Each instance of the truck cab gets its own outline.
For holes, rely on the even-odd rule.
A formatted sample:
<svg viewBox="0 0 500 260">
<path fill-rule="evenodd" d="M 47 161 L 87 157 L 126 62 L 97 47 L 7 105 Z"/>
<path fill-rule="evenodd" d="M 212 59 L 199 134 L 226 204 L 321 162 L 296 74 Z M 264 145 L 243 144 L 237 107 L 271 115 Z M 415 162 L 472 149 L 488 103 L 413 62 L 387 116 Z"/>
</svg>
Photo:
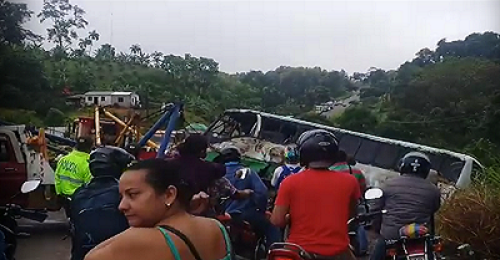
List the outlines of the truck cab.
<svg viewBox="0 0 500 260">
<path fill-rule="evenodd" d="M 43 154 L 38 152 L 26 143 L 28 135 L 25 131 L 24 125 L 16 125 L 14 126 L 0 126 L 0 204 L 13 203 L 17 204 L 25 208 L 41 209 L 52 208 L 57 208 L 54 184 L 54 170 L 49 166 L 48 158 L 44 158 Z M 23 183 L 28 180 L 37 179 L 41 180 L 41 185 L 35 192 L 28 194 L 21 194 L 13 199 L 11 199 L 14 195 L 18 194 Z"/>
</svg>

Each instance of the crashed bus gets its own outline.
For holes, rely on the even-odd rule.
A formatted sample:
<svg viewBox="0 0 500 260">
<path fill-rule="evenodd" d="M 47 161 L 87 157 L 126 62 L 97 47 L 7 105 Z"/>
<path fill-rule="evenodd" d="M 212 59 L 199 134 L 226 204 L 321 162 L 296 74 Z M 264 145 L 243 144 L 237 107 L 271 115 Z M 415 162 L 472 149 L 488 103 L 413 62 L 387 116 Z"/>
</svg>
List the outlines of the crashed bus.
<svg viewBox="0 0 500 260">
<path fill-rule="evenodd" d="M 338 139 L 340 148 L 357 160 L 357 167 L 363 170 L 369 186 L 378 188 L 386 179 L 400 175 L 397 171 L 399 159 L 405 154 L 411 151 L 422 151 L 430 157 L 432 164 L 432 172 L 431 176 L 446 196 L 455 187 L 464 187 L 470 184 L 475 175 L 483 172 L 483 167 L 476 159 L 471 156 L 450 151 L 402 141 L 394 140 L 304 121 L 289 117 L 280 116 L 268 113 L 244 109 L 228 109 L 220 117 L 211 124 L 205 133 L 212 147 L 217 150 L 227 145 L 237 146 L 241 151 L 244 158 L 244 162 L 259 172 L 260 176 L 265 180 L 269 180 L 275 168 L 283 162 L 284 149 L 286 145 L 293 144 L 303 132 L 314 129 L 322 129 L 334 133 Z M 216 151 L 209 152 L 208 159 L 213 159 L 216 155 Z"/>
</svg>

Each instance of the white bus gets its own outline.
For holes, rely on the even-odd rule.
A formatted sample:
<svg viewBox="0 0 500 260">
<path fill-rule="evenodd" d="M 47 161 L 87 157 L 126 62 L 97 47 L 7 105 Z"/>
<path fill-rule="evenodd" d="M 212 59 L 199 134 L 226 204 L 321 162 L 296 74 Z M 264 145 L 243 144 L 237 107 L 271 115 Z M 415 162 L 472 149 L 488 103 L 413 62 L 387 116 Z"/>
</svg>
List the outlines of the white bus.
<svg viewBox="0 0 500 260">
<path fill-rule="evenodd" d="M 398 175 L 397 169 L 400 158 L 410 151 L 420 151 L 430 156 L 434 177 L 437 172 L 439 184 L 442 189 L 449 186 L 464 187 L 469 185 L 474 175 L 483 171 L 483 166 L 472 156 L 432 147 L 365 134 L 291 118 L 258 111 L 243 109 L 228 109 L 218 119 L 211 124 L 205 133 L 214 147 L 229 143 L 238 147 L 246 157 L 275 164 L 281 162 L 282 158 L 280 154 L 285 145 L 294 143 L 299 136 L 305 131 L 313 129 L 322 129 L 330 131 L 335 134 L 338 139 L 340 148 L 350 155 L 355 157 L 358 163 L 356 166 L 363 170 L 368 183 L 371 187 L 377 187 L 388 178 Z M 273 169 L 269 169 L 264 175 L 269 174 Z"/>
</svg>

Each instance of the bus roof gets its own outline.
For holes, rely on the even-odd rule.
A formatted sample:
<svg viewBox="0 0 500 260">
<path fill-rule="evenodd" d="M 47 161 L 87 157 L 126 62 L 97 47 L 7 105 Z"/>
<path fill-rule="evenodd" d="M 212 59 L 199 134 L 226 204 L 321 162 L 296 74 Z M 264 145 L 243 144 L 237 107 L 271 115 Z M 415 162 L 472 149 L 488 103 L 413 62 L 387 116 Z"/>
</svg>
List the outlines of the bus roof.
<svg viewBox="0 0 500 260">
<path fill-rule="evenodd" d="M 312 127 L 326 129 L 331 131 L 345 134 L 349 134 L 355 136 L 368 139 L 375 141 L 386 143 L 390 143 L 401 146 L 418 150 L 424 152 L 446 154 L 458 158 L 462 160 L 471 159 L 475 162 L 482 167 L 478 160 L 473 157 L 469 155 L 459 153 L 447 150 L 408 142 L 381 137 L 369 134 L 361 133 L 343 129 L 330 126 L 323 125 L 302 120 L 290 117 L 281 116 L 269 113 L 248 109 L 228 109 L 224 112 L 237 113 L 250 113 L 259 114 L 262 116 L 300 124 L 307 125 Z"/>
</svg>

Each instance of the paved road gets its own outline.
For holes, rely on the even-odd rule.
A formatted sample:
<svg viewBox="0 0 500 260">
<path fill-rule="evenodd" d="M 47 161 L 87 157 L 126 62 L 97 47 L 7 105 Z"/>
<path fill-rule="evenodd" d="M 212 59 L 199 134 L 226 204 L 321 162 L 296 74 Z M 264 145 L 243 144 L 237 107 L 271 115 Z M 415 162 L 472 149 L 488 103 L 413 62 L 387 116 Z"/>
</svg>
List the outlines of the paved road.
<svg viewBox="0 0 500 260">
<path fill-rule="evenodd" d="M 331 110 L 323 113 L 322 115 L 328 118 L 331 118 L 342 113 L 350 106 L 351 106 L 351 102 L 359 102 L 360 100 L 360 98 L 359 93 L 353 93 L 355 94 L 343 100 L 340 100 L 341 103 L 345 105 L 346 106 L 338 105 L 336 106 Z"/>
<path fill-rule="evenodd" d="M 64 213 L 60 212 L 55 213 L 51 213 L 48 220 L 42 224 L 25 220 L 20 220 L 19 223 L 21 231 L 25 231 L 30 233 L 30 237 L 26 238 L 20 238 L 18 241 L 18 249 L 16 253 L 16 260 L 69 260 L 70 256 L 70 239 L 63 240 L 68 228 L 64 219 Z M 363 258 L 359 258 L 359 260 L 367 260 L 368 256 Z"/>
<path fill-rule="evenodd" d="M 70 239 L 63 240 L 63 239 L 67 233 L 68 227 L 64 218 L 64 212 L 57 212 L 55 213 L 51 213 L 45 223 L 39 223 L 23 219 L 19 221 L 20 231 L 24 231 L 29 232 L 30 237 L 18 239 L 18 248 L 16 252 L 16 260 L 68 260 L 70 257 Z"/>
</svg>

